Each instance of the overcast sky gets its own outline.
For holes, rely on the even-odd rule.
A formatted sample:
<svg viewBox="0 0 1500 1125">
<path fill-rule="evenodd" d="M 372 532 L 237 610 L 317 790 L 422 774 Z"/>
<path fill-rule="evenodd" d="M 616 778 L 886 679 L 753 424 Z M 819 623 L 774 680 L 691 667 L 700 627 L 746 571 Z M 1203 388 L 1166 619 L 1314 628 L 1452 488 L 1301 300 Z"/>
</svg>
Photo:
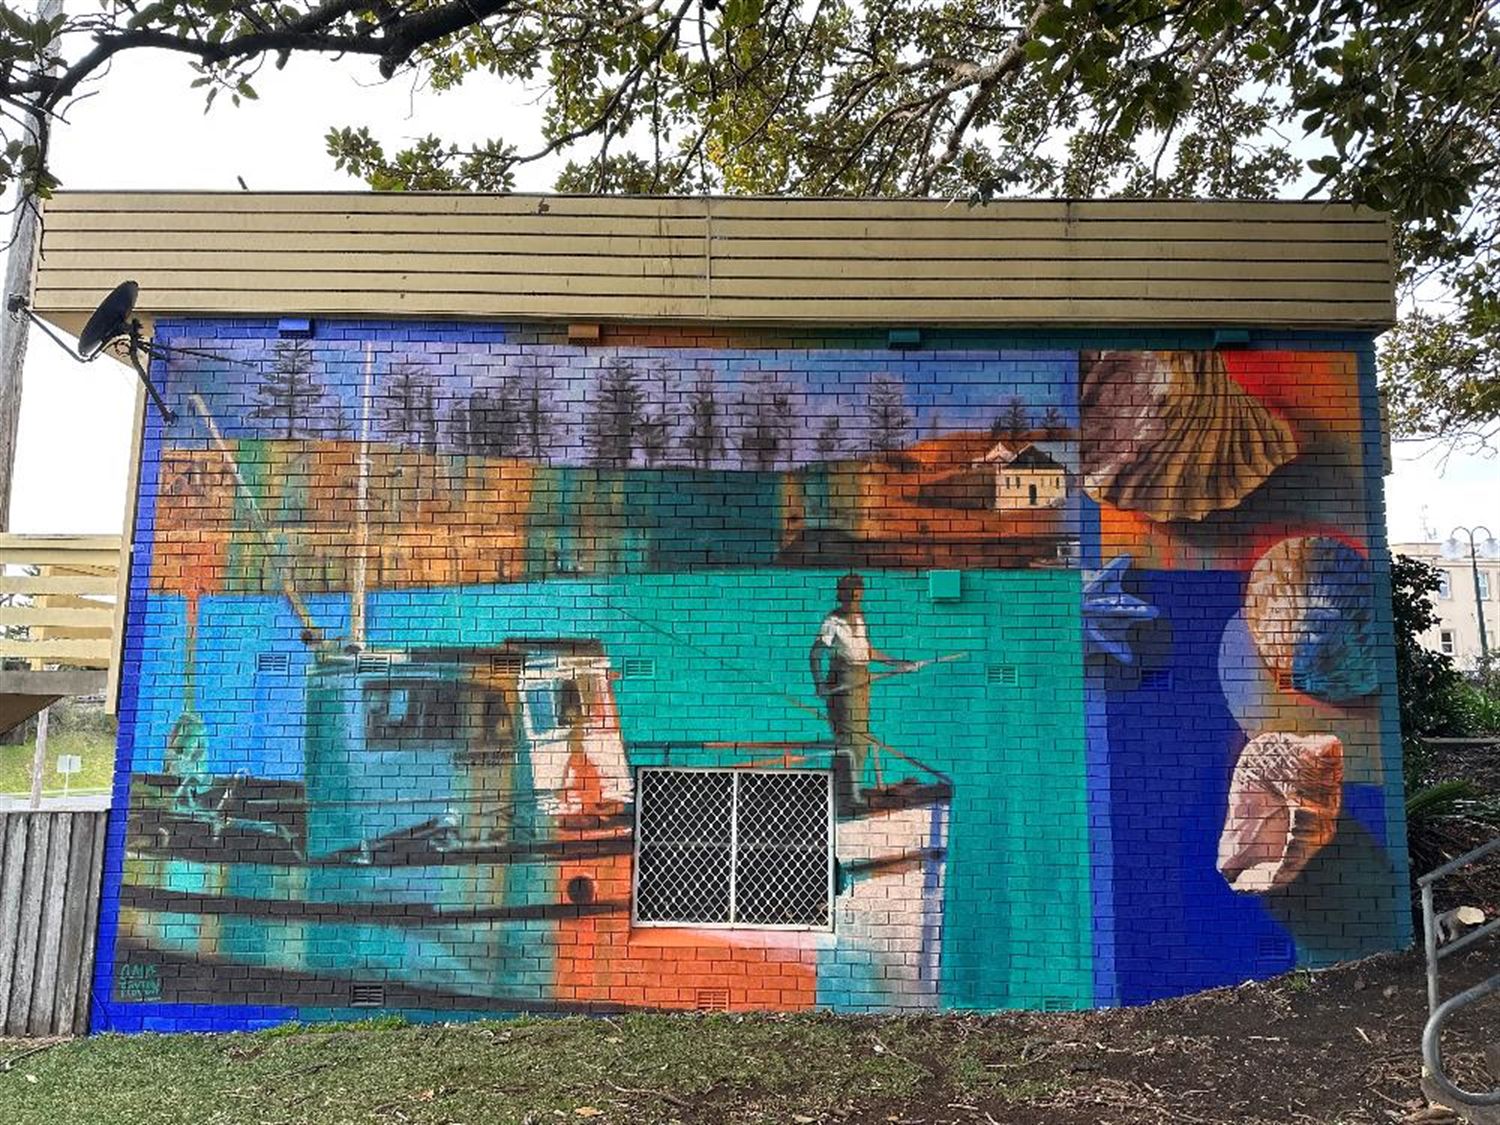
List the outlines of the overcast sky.
<svg viewBox="0 0 1500 1125">
<path fill-rule="evenodd" d="M 456 94 L 414 94 L 409 83 L 376 83 L 371 62 L 294 59 L 282 73 L 268 72 L 258 86 L 262 98 L 237 109 L 222 104 L 206 116 L 186 64 L 164 56 L 126 53 L 92 96 L 77 104 L 54 136 L 54 168 L 66 189 L 237 189 L 237 175 L 253 190 L 350 190 L 362 185 L 334 170 L 322 140 L 329 125 L 366 124 L 389 146 L 428 132 L 463 142 L 499 134 L 523 145 L 536 137 L 524 93 L 481 82 Z M 135 381 L 127 368 L 107 360 L 78 366 L 41 334 L 33 332 L 27 358 L 12 509 L 12 530 L 23 532 L 117 532 L 122 518 Z M 1453 455 L 1444 466 L 1436 453 L 1398 447 L 1396 473 L 1387 479 L 1389 523 L 1393 541 L 1420 539 L 1425 524 L 1443 538 L 1455 524 L 1487 522 L 1500 532 L 1500 465 L 1490 459 Z M 520 190 L 547 190 L 556 167 L 522 170 Z"/>
</svg>

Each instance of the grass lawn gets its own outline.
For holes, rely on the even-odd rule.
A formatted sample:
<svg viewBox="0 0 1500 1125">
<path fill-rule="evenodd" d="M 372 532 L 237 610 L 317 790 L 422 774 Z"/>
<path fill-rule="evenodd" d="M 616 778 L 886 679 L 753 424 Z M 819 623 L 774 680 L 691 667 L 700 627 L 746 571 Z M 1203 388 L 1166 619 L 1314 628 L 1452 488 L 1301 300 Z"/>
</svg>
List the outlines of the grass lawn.
<svg viewBox="0 0 1500 1125">
<path fill-rule="evenodd" d="M 0 1040 L 0 1125 L 554 1125 L 585 1122 L 657 1125 L 1114 1125 L 1374 1125 L 1426 1121 L 1418 1042 L 1426 1015 L 1421 959 L 1410 952 L 1129 1009 L 1083 1013 L 1006 1012 L 990 1016 L 868 1017 L 633 1014 L 598 1018 L 537 1018 L 417 1027 L 393 1020 L 243 1034 L 106 1036 L 55 1042 Z M 1447 1067 L 1462 1086 L 1487 1089 L 1482 1047 L 1494 1039 L 1492 1012 L 1459 1013 L 1445 1038 Z M 1456 992 L 1494 972 L 1491 952 L 1479 947 L 1444 963 L 1445 988 Z"/>
<path fill-rule="evenodd" d="M 112 783 L 115 745 L 114 735 L 93 731 L 66 731 L 50 735 L 48 745 L 44 794 L 49 795 L 62 795 L 64 779 L 55 769 L 59 754 L 76 754 L 82 758 L 82 771 L 72 776 L 68 788 L 70 794 L 108 791 Z M 25 795 L 30 793 L 30 770 L 35 747 L 34 740 L 18 745 L 0 745 L 0 794 Z"/>
<path fill-rule="evenodd" d="M 107 1036 L 55 1046 L 0 1073 L 0 1120 L 9 1125 L 147 1125 L 319 1122 L 459 1123 L 630 1122 L 812 1122 L 845 1117 L 857 1107 L 906 1105 L 936 1097 L 958 1102 L 981 1094 L 992 1101 L 1004 1072 L 987 1067 L 988 1060 L 1016 1064 L 1020 1040 L 998 1029 L 960 1048 L 935 1020 L 854 1020 L 825 1017 L 641 1016 L 535 1019 L 423 1028 L 366 1023 L 335 1028 L 208 1036 Z M 0 1041 L 0 1069 L 13 1056 L 28 1044 Z M 1035 1080 L 1020 1080 L 1015 1092 L 1041 1092 Z"/>
</svg>

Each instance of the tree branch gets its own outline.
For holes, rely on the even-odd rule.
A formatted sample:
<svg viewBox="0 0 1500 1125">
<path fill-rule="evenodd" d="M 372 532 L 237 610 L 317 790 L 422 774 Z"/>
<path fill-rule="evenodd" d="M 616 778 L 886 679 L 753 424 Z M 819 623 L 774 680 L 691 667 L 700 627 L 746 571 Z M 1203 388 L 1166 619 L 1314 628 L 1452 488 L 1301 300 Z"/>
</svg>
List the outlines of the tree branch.
<svg viewBox="0 0 1500 1125">
<path fill-rule="evenodd" d="M 1025 49 L 1042 17 L 1055 6 L 1055 0 L 1041 0 L 1023 29 L 1017 33 L 1004 51 L 991 63 L 981 68 L 975 73 L 973 81 L 965 84 L 976 86 L 975 91 L 949 133 L 944 149 L 925 169 L 919 181 L 920 194 L 928 194 L 937 174 L 957 157 L 965 137 L 975 118 L 988 102 L 993 91 L 1002 78 L 1021 69 L 1026 59 Z"/>
<path fill-rule="evenodd" d="M 388 79 L 419 49 L 503 12 L 513 0 L 455 0 L 394 19 L 369 0 L 330 0 L 299 17 L 274 27 L 214 42 L 154 27 L 122 28 L 93 24 L 94 47 L 60 74 L 35 73 L 25 80 L 5 84 L 3 92 L 9 96 L 35 95 L 41 108 L 50 110 L 116 55 L 127 50 L 151 48 L 192 56 L 207 67 L 266 54 L 297 52 L 378 55 L 381 76 Z M 365 11 L 376 17 L 374 25 L 346 25 L 350 17 Z M 373 34 L 372 27 L 382 28 L 382 34 Z"/>
</svg>

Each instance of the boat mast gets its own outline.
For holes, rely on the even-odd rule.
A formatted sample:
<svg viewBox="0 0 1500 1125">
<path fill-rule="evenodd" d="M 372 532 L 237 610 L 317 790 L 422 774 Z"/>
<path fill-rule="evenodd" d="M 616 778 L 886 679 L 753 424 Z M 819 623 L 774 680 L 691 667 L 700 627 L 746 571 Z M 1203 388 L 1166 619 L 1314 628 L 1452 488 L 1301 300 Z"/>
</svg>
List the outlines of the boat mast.
<svg viewBox="0 0 1500 1125">
<path fill-rule="evenodd" d="M 200 394 L 194 393 L 189 396 L 189 403 L 203 420 L 217 449 L 230 469 L 238 491 L 248 508 L 254 525 L 268 551 L 273 555 L 278 554 L 277 543 L 254 495 L 244 478 L 234 452 L 220 430 L 214 417 Z M 291 567 L 282 565 L 281 590 L 303 627 L 303 641 L 311 645 L 321 641 L 322 634 L 291 578 Z"/>
<path fill-rule="evenodd" d="M 366 342 L 361 395 L 357 468 L 356 523 L 356 545 L 352 578 L 349 652 L 358 653 L 365 646 L 368 555 L 370 545 L 369 524 L 370 432 L 370 403 L 373 385 L 374 353 L 372 343 Z"/>
</svg>

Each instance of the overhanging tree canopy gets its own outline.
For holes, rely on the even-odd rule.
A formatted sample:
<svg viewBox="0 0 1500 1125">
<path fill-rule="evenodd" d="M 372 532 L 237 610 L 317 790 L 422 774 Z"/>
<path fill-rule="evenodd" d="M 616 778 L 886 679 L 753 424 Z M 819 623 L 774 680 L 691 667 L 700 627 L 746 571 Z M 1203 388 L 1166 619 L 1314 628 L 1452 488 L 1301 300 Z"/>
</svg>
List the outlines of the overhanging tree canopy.
<svg viewBox="0 0 1500 1125">
<path fill-rule="evenodd" d="M 1001 194 L 1261 197 L 1308 188 L 1393 212 L 1408 278 L 1440 282 L 1459 302 L 1453 315 L 1409 322 L 1387 366 L 1407 393 L 1395 415 L 1408 433 L 1438 432 L 1462 416 L 1464 433 L 1485 435 L 1500 410 L 1493 359 L 1500 332 L 1495 220 L 1500 182 L 1500 4 L 1479 0 L 724 0 L 414 0 L 248 3 L 231 0 L 103 1 L 97 12 L 44 21 L 0 5 L 0 112 L 7 114 L 0 177 L 46 193 L 48 124 L 121 51 L 158 49 L 191 57 L 208 97 L 252 98 L 264 68 L 305 52 L 365 57 L 382 77 L 417 71 L 439 92 L 484 73 L 539 90 L 543 143 L 526 151 L 504 135 L 462 147 L 432 136 L 391 154 L 366 127 L 331 130 L 328 148 L 339 164 L 379 189 L 509 189 L 518 167 L 559 154 L 572 158 L 557 185 L 565 190 L 939 195 L 981 201 Z M 38 122 L 35 143 L 18 126 Z M 1469 355 L 1459 376 L 1445 365 Z"/>
</svg>

